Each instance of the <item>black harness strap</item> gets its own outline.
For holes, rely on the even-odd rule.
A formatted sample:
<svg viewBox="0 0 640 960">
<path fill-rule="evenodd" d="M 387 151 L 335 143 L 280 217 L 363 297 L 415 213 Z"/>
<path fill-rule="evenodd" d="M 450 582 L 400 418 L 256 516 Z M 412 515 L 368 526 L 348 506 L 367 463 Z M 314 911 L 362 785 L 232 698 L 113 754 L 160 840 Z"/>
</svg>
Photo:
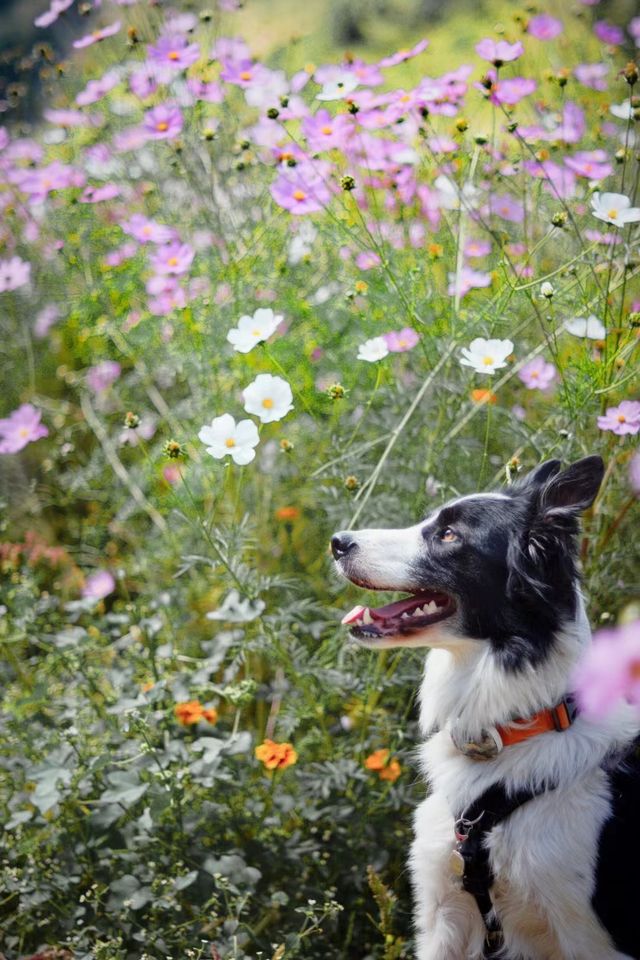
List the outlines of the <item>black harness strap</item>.
<svg viewBox="0 0 640 960">
<path fill-rule="evenodd" d="M 486 928 L 484 955 L 487 959 L 497 957 L 503 947 L 503 934 L 501 925 L 494 911 L 490 891 L 495 879 L 493 873 L 485 840 L 490 832 L 516 810 L 532 799 L 553 789 L 553 784 L 538 791 L 521 790 L 508 794 L 503 783 L 498 783 L 491 787 L 464 810 L 455 825 L 457 843 L 453 856 L 457 861 L 462 887 L 474 897 Z"/>
</svg>

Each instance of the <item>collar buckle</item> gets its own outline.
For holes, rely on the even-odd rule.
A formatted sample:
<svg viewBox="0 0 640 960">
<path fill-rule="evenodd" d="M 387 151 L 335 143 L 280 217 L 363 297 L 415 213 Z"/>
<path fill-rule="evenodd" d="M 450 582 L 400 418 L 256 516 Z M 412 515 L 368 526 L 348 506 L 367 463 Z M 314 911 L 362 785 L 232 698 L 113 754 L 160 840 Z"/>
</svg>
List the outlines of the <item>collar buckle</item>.
<svg viewBox="0 0 640 960">
<path fill-rule="evenodd" d="M 474 740 L 464 740 L 454 723 L 450 730 L 451 739 L 456 749 L 471 759 L 485 761 L 493 759 L 502 752 L 504 745 L 501 735 L 495 726 L 482 729 L 480 737 Z"/>
</svg>

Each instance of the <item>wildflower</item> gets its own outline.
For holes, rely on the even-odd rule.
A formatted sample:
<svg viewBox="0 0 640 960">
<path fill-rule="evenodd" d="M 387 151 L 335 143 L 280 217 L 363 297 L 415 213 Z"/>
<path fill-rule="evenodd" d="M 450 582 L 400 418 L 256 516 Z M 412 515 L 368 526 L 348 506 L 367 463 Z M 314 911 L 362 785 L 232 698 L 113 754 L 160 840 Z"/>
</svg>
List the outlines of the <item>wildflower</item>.
<svg viewBox="0 0 640 960">
<path fill-rule="evenodd" d="M 344 147 L 345 143 L 355 129 L 351 118 L 341 113 L 334 117 L 325 109 L 321 109 L 315 115 L 303 119 L 302 130 L 312 151 L 317 152 L 334 148 Z"/>
<path fill-rule="evenodd" d="M 239 319 L 237 327 L 230 330 L 227 335 L 227 341 L 231 343 L 236 351 L 242 353 L 248 353 L 260 342 L 268 340 L 276 330 L 282 321 L 283 317 L 274 313 L 271 308 L 258 308 L 252 316 L 244 315 Z"/>
<path fill-rule="evenodd" d="M 51 26 L 58 18 L 60 14 L 69 8 L 75 0 L 51 0 L 50 8 L 34 20 L 34 25 L 43 28 Z"/>
<path fill-rule="evenodd" d="M 541 284 L 540 289 L 540 295 L 544 298 L 549 300 L 553 298 L 555 291 L 554 286 L 548 281 L 546 281 Z"/>
<path fill-rule="evenodd" d="M 598 417 L 597 422 L 600 429 L 610 431 L 619 436 L 626 435 L 636 435 L 640 430 L 640 401 L 632 401 L 624 400 L 616 407 L 610 407 L 606 409 L 606 414 Z"/>
<path fill-rule="evenodd" d="M 340 186 L 345 192 L 349 192 L 354 190 L 356 186 L 356 182 L 353 176 L 349 175 L 343 175 L 340 180 Z"/>
<path fill-rule="evenodd" d="M 399 331 L 392 331 L 383 335 L 387 347 L 390 352 L 405 352 L 413 348 L 419 341 L 419 336 L 413 328 L 406 327 Z"/>
<path fill-rule="evenodd" d="M 256 415 L 264 423 L 279 421 L 287 415 L 293 407 L 293 396 L 289 383 L 280 377 L 269 374 L 259 374 L 255 380 L 243 390 L 244 408 L 247 412 Z"/>
<path fill-rule="evenodd" d="M 470 396 L 472 401 L 477 404 L 488 404 L 495 405 L 497 402 L 497 395 L 489 389 L 477 388 L 471 391 Z"/>
<path fill-rule="evenodd" d="M 401 767 L 397 759 L 392 759 L 383 769 L 379 771 L 379 777 L 381 781 L 395 782 L 401 774 Z"/>
<path fill-rule="evenodd" d="M 352 492 L 356 490 L 360 487 L 360 481 L 356 476 L 352 475 L 348 475 L 344 481 L 344 485 L 346 489 Z"/>
<path fill-rule="evenodd" d="M 564 27 L 562 22 L 548 14 L 541 14 L 530 19 L 528 23 L 527 28 L 527 32 L 539 40 L 546 41 L 553 39 L 563 32 Z"/>
<path fill-rule="evenodd" d="M 387 356 L 389 352 L 389 348 L 385 339 L 382 335 L 368 340 L 359 346 L 357 355 L 357 359 L 364 360 L 370 362 L 375 362 Z"/>
<path fill-rule="evenodd" d="M 166 456 L 170 459 L 174 460 L 182 458 L 184 455 L 184 447 L 177 441 L 173 439 L 167 441 L 163 449 Z"/>
<path fill-rule="evenodd" d="M 40 422 L 42 413 L 31 404 L 22 404 L 6 418 L 0 419 L 0 454 L 9 454 L 18 452 L 30 443 L 47 436 L 50 431 Z"/>
<path fill-rule="evenodd" d="M 115 22 L 99 30 L 94 31 L 90 34 L 84 36 L 73 42 L 73 47 L 77 49 L 82 49 L 101 41 L 116 34 L 120 30 L 121 24 L 120 20 Z"/>
<path fill-rule="evenodd" d="M 490 212 L 497 215 L 503 219 L 510 222 L 517 223 L 523 222 L 525 213 L 523 204 L 507 193 L 501 194 L 491 194 L 488 199 L 489 207 Z"/>
<path fill-rule="evenodd" d="M 181 132 L 183 125 L 183 117 L 179 108 L 165 102 L 153 108 L 145 113 L 142 129 L 148 139 L 175 139 Z"/>
<path fill-rule="evenodd" d="M 565 321 L 564 328 L 570 333 L 575 336 L 595 340 L 603 340 L 606 336 L 606 330 L 601 320 L 593 314 L 587 318 L 577 317 Z"/>
<path fill-rule="evenodd" d="M 597 21 L 594 25 L 594 33 L 599 40 L 604 43 L 610 45 L 619 45 L 624 43 L 624 31 L 619 27 L 606 21 Z"/>
<path fill-rule="evenodd" d="M 279 444 L 281 452 L 286 453 L 290 453 L 294 448 L 294 444 L 286 438 L 282 438 Z"/>
<path fill-rule="evenodd" d="M 404 62 L 417 56 L 427 48 L 429 41 L 426 39 L 422 39 L 415 44 L 411 49 L 402 49 L 393 54 L 386 57 L 379 61 L 379 66 L 384 68 L 394 66 Z"/>
<path fill-rule="evenodd" d="M 616 628 L 600 630 L 595 634 L 593 643 L 587 650 L 575 673 L 574 684 L 583 712 L 590 717 L 598 719 L 605 716 L 623 699 L 640 707 L 640 620 L 635 620 Z"/>
<path fill-rule="evenodd" d="M 379 255 L 374 251 L 366 250 L 358 253 L 355 259 L 356 266 L 362 270 L 368 270 L 380 265 L 381 259 Z"/>
<path fill-rule="evenodd" d="M 564 158 L 565 165 L 579 176 L 582 176 L 590 180 L 598 180 L 603 179 L 611 174 L 613 170 L 605 151 L 599 149 L 591 151 L 578 151 L 572 156 Z"/>
<path fill-rule="evenodd" d="M 195 63 L 200 58 L 200 49 L 197 43 L 190 43 L 185 35 L 180 33 L 161 35 L 157 40 L 155 46 L 149 45 L 148 52 L 150 61 L 170 70 L 178 71 L 183 70 Z"/>
<path fill-rule="evenodd" d="M 7 260 L 0 260 L 0 293 L 8 291 L 12 291 L 28 283 L 30 278 L 31 264 L 23 260 L 19 257 L 15 256 Z"/>
<path fill-rule="evenodd" d="M 132 411 L 127 411 L 124 418 L 123 425 L 126 429 L 136 429 L 140 424 L 140 418 L 137 414 Z"/>
<path fill-rule="evenodd" d="M 87 186 L 78 199 L 82 203 L 97 203 L 109 200 L 119 196 L 120 190 L 118 186 L 114 184 L 105 184 L 101 186 Z"/>
<path fill-rule="evenodd" d="M 592 196 L 592 214 L 597 218 L 618 227 L 622 227 L 629 223 L 640 221 L 640 208 L 631 206 L 631 200 L 625 195 L 614 193 L 596 193 Z"/>
<path fill-rule="evenodd" d="M 294 215 L 300 215 L 322 210 L 328 203 L 332 194 L 321 176 L 308 165 L 304 166 L 299 165 L 282 173 L 272 185 L 270 191 L 273 198 L 278 204 Z"/>
<path fill-rule="evenodd" d="M 316 99 L 323 101 L 330 101 L 343 99 L 355 90 L 359 85 L 359 80 L 353 73 L 349 72 L 338 73 L 335 78 L 324 83 L 320 92 L 316 95 Z"/>
<path fill-rule="evenodd" d="M 365 768 L 373 772 L 377 772 L 380 779 L 384 781 L 395 782 L 401 774 L 401 768 L 397 759 L 390 759 L 390 749 L 382 748 L 369 755 L 364 762 Z"/>
<path fill-rule="evenodd" d="M 619 104 L 612 104 L 609 109 L 612 114 L 619 119 L 627 121 L 633 119 L 635 114 L 633 105 L 628 99 Z"/>
<path fill-rule="evenodd" d="M 117 71 L 114 70 L 106 72 L 100 79 L 88 81 L 86 88 L 78 94 L 75 99 L 78 106 L 87 106 L 99 101 L 119 83 L 119 76 Z"/>
<path fill-rule="evenodd" d="M 343 399 L 346 395 L 346 390 L 342 385 L 338 383 L 334 383 L 327 388 L 326 392 L 330 399 L 334 400 L 338 400 Z"/>
<path fill-rule="evenodd" d="M 607 77 L 609 70 L 609 65 L 605 63 L 595 63 L 593 64 L 579 64 L 574 69 L 574 75 L 578 82 L 585 86 L 595 90 L 603 92 L 607 89 Z"/>
<path fill-rule="evenodd" d="M 95 393 L 101 393 L 105 391 L 117 380 L 121 373 L 121 367 L 118 362 L 106 360 L 90 368 L 87 373 L 86 382 L 89 388 Z"/>
<path fill-rule="evenodd" d="M 498 105 L 514 106 L 526 96 L 534 92 L 537 86 L 536 81 L 530 78 L 518 77 L 499 79 L 495 69 L 490 69 L 482 80 L 473 85 L 483 92 L 493 104 Z M 486 142 L 485 137 L 482 142 Z"/>
<path fill-rule="evenodd" d="M 207 452 L 216 459 L 221 459 L 228 454 L 237 465 L 246 465 L 255 458 L 255 448 L 259 442 L 258 429 L 253 421 L 247 419 L 236 422 L 230 414 L 225 414 L 213 419 L 210 425 L 206 425 L 201 428 L 198 434 L 199 439 L 207 445 Z"/>
<path fill-rule="evenodd" d="M 284 506 L 276 509 L 275 514 L 276 519 L 286 522 L 290 522 L 300 518 L 300 510 L 294 506 Z"/>
<path fill-rule="evenodd" d="M 449 282 L 447 290 L 448 295 L 453 296 L 457 295 L 461 297 L 465 296 L 470 290 L 488 287 L 491 283 L 491 276 L 489 273 L 475 270 L 465 266 L 460 270 L 459 274 L 449 273 L 448 276 Z"/>
<path fill-rule="evenodd" d="M 257 760 L 261 761 L 267 770 L 271 770 L 278 769 L 282 770 L 296 763 L 298 755 L 290 742 L 278 743 L 266 738 L 262 744 L 255 748 L 255 755 Z"/>
<path fill-rule="evenodd" d="M 475 338 L 471 343 L 469 347 L 462 350 L 463 357 L 460 361 L 461 365 L 471 366 L 477 373 L 492 374 L 498 369 L 506 366 L 506 359 L 512 352 L 514 348 L 512 341 L 495 339 Z"/>
<path fill-rule="evenodd" d="M 496 67 L 501 67 L 504 63 L 513 61 L 523 55 L 524 51 L 524 47 L 522 43 L 518 42 L 511 44 L 502 40 L 496 41 L 490 38 L 485 38 L 475 45 L 475 49 L 477 54 L 482 58 L 490 62 Z"/>
<path fill-rule="evenodd" d="M 178 276 L 188 272 L 195 255 L 195 250 L 187 244 L 178 241 L 174 241 L 159 248 L 150 258 L 151 264 L 156 274 L 163 275 L 168 274 Z"/>
<path fill-rule="evenodd" d="M 133 237 L 141 244 L 149 242 L 161 244 L 167 243 L 176 239 L 176 231 L 172 228 L 166 225 L 158 223 L 142 214 L 132 214 L 128 220 L 119 222 L 124 232 Z"/>
<path fill-rule="evenodd" d="M 218 720 L 218 711 L 214 708 L 204 708 L 198 699 L 190 701 L 182 702 L 175 705 L 174 712 L 175 716 L 179 723 L 185 726 L 193 725 L 204 719 L 213 724 Z"/>
<path fill-rule="evenodd" d="M 629 464 L 629 480 L 632 491 L 638 496 L 640 496 L 640 451 L 637 451 L 632 457 Z"/>
<path fill-rule="evenodd" d="M 557 372 L 554 364 L 546 361 L 541 357 L 536 357 L 522 367 L 518 372 L 518 377 L 527 388 L 545 390 L 552 384 L 556 377 Z"/>
<path fill-rule="evenodd" d="M 35 319 L 33 328 L 36 339 L 43 339 L 47 334 L 49 330 L 56 322 L 60 316 L 59 308 L 54 304 L 48 304 L 38 313 Z"/>
<path fill-rule="evenodd" d="M 98 601 L 103 599 L 114 591 L 116 586 L 114 576 L 107 570 L 99 570 L 87 577 L 82 592 L 83 598 L 90 599 Z"/>
</svg>

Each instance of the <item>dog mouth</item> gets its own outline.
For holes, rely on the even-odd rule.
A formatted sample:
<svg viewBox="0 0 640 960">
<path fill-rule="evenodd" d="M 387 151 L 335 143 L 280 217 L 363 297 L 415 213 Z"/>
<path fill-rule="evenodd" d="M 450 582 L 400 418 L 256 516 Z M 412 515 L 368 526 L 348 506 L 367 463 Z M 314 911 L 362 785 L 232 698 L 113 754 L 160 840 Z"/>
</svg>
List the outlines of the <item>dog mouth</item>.
<svg viewBox="0 0 640 960">
<path fill-rule="evenodd" d="M 342 618 L 342 624 L 349 627 L 351 635 L 356 639 L 370 639 L 390 637 L 407 638 L 433 625 L 450 617 L 456 610 L 456 605 L 451 597 L 440 591 L 423 591 L 381 607 L 375 608 L 358 605 Z"/>
</svg>

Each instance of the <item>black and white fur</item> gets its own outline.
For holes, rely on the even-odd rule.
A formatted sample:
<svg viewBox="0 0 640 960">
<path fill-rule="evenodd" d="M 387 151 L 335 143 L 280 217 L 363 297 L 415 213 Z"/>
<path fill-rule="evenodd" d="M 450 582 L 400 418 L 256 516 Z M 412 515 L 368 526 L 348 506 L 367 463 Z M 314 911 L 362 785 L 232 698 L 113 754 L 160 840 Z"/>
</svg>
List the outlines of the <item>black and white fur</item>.
<svg viewBox="0 0 640 960">
<path fill-rule="evenodd" d="M 445 596 L 451 601 L 430 623 L 405 617 L 395 625 L 369 617 L 351 627 L 352 636 L 368 647 L 425 646 L 431 648 L 420 692 L 420 726 L 427 739 L 421 750 L 422 767 L 432 791 L 415 813 L 415 835 L 410 858 L 414 892 L 417 960 L 480 960 L 485 930 L 475 901 L 451 875 L 449 863 L 454 844 L 454 817 L 493 784 L 502 780 L 508 791 L 554 784 L 556 788 L 529 801 L 490 833 L 487 840 L 495 881 L 491 897 L 504 931 L 504 957 L 510 960 L 626 960 L 640 957 L 640 764 L 619 762 L 640 734 L 637 714 L 624 702 L 605 720 L 593 722 L 580 715 L 568 731 L 544 733 L 507 747 L 489 762 L 472 759 L 453 746 L 451 728 L 465 739 L 478 739 L 483 729 L 528 716 L 557 703 L 570 689 L 574 667 L 591 636 L 576 569 L 578 514 L 593 503 L 603 476 L 602 460 L 589 456 L 561 472 L 559 461 L 548 461 L 523 480 L 501 492 L 456 498 L 408 529 L 339 532 L 331 542 L 339 573 L 363 588 Z"/>
</svg>

